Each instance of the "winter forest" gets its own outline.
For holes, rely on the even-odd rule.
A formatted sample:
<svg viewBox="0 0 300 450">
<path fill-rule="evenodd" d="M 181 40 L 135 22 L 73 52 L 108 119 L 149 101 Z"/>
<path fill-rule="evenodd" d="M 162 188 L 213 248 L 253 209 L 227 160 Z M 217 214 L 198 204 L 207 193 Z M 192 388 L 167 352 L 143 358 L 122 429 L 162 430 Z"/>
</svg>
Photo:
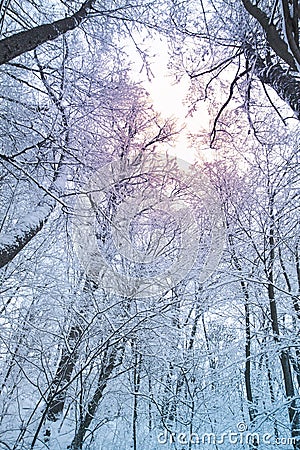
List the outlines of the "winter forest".
<svg viewBox="0 0 300 450">
<path fill-rule="evenodd" d="M 0 450 L 20 450 L 183 450 L 300 449 L 300 268 L 299 213 L 300 49 L 299 38 L 300 4 L 295 0 L 153 0 L 144 2 L 121 0 L 0 0 L 0 228 Z M 185 79 L 190 83 L 184 100 L 189 117 L 195 117 L 204 106 L 210 125 L 187 133 L 179 159 L 168 154 L 184 131 L 174 116 L 165 119 L 156 109 L 141 79 L 150 80 L 157 76 L 152 65 L 152 54 L 160 52 L 160 44 L 168 47 L 168 73 L 173 83 Z M 194 164 L 184 161 L 192 151 L 196 155 Z M 132 69 L 133 60 L 140 70 L 139 78 Z"/>
</svg>

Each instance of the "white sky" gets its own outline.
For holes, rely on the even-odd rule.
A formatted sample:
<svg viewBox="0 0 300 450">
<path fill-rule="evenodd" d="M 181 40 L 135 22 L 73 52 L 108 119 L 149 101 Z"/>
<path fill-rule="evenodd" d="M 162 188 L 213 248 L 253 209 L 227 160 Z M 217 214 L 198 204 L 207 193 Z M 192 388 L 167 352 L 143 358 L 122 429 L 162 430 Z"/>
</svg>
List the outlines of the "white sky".
<svg viewBox="0 0 300 450">
<path fill-rule="evenodd" d="M 141 59 L 136 59 L 136 63 L 133 70 L 134 76 L 143 81 L 143 85 L 149 93 L 155 109 L 165 118 L 175 118 L 178 122 L 178 129 L 185 126 L 184 130 L 179 134 L 176 142 L 172 148 L 168 147 L 168 152 L 189 162 L 194 162 L 196 153 L 193 149 L 188 147 L 188 142 L 187 137 L 188 133 L 195 133 L 209 129 L 209 118 L 206 106 L 204 102 L 198 103 L 197 111 L 187 118 L 188 108 L 184 103 L 190 85 L 190 81 L 187 75 L 183 77 L 179 83 L 176 82 L 174 77 L 171 76 L 170 71 L 167 66 L 169 57 L 168 54 L 167 44 L 159 39 L 158 41 L 153 40 L 153 44 L 151 50 L 155 57 L 151 58 L 152 63 L 151 67 L 154 77 L 151 81 L 148 80 L 145 71 L 140 72 L 142 67 L 142 63 Z M 210 153 L 211 157 L 211 150 L 202 153 Z M 149 40 L 146 45 L 149 46 Z"/>
</svg>

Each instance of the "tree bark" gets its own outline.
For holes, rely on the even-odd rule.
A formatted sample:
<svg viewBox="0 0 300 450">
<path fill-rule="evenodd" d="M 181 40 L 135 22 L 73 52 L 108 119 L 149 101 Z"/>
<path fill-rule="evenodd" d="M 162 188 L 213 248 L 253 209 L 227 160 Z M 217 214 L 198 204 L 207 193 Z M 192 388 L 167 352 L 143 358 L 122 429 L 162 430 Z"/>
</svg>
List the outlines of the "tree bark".
<svg viewBox="0 0 300 450">
<path fill-rule="evenodd" d="M 272 405 L 275 407 L 276 401 L 276 397 L 274 389 L 274 383 L 271 370 L 270 367 L 269 360 L 269 356 L 267 352 L 266 351 L 266 356 L 265 360 L 267 372 L 268 384 L 270 395 Z M 274 434 L 276 439 L 278 439 L 279 438 L 278 423 L 277 419 L 275 417 L 274 419 Z"/>
<path fill-rule="evenodd" d="M 134 394 L 133 405 L 132 428 L 133 446 L 133 450 L 138 450 L 137 426 L 138 424 L 138 394 L 140 387 L 141 375 L 141 371 L 142 355 L 138 351 L 138 346 L 135 340 L 132 344 L 132 349 L 134 353 L 134 361 L 133 376 Z"/>
<path fill-rule="evenodd" d="M 269 248 L 269 261 L 267 269 L 268 287 L 268 294 L 270 309 L 272 329 L 275 343 L 280 343 L 280 333 L 278 319 L 277 307 L 275 298 L 274 279 L 275 250 L 274 225 L 274 194 L 269 193 L 269 200 L 270 224 L 268 240 Z M 284 382 L 286 396 L 290 403 L 288 407 L 288 411 L 291 428 L 291 436 L 295 439 L 294 448 L 296 449 L 300 449 L 300 414 L 298 405 L 296 399 L 290 360 L 289 355 L 287 350 L 280 350 L 279 355 Z"/>
<path fill-rule="evenodd" d="M 277 29 L 265 12 L 260 9 L 257 5 L 258 3 L 255 5 L 249 0 L 242 0 L 243 5 L 249 14 L 257 20 L 262 27 L 265 32 L 268 43 L 274 51 L 281 59 L 287 63 L 292 70 L 297 70 L 296 62 L 293 55 L 289 52 L 289 48 L 286 42 L 282 38 L 279 33 Z"/>
<path fill-rule="evenodd" d="M 63 386 L 68 384 L 70 380 L 76 363 L 78 359 L 79 342 L 82 335 L 82 329 L 80 325 L 73 325 L 70 329 L 69 333 L 67 337 L 68 347 L 63 347 L 62 353 L 56 373 L 53 381 L 51 387 L 47 402 L 48 402 L 48 408 L 47 419 L 52 422 L 57 421 L 63 411 L 66 395 L 66 390 Z"/>
<path fill-rule="evenodd" d="M 110 377 L 112 372 L 115 367 L 118 349 L 116 345 L 109 350 L 107 349 L 104 354 L 103 359 L 102 365 L 98 379 L 97 387 L 92 398 L 89 402 L 87 407 L 87 411 L 84 418 L 80 423 L 78 429 L 72 442 L 68 449 L 73 450 L 81 450 L 86 432 L 95 416 L 99 403 L 103 395 L 104 390 Z"/>
<path fill-rule="evenodd" d="M 286 284 L 288 292 L 292 295 L 292 299 L 293 306 L 296 316 L 299 322 L 300 316 L 300 312 L 299 301 L 298 296 L 292 294 L 292 284 L 290 279 L 285 265 L 283 260 L 282 253 L 280 246 L 278 248 L 279 259 L 283 274 Z M 300 387 L 300 350 L 297 348 L 295 348 L 295 353 L 296 357 L 294 359 L 294 357 L 290 355 L 292 366 L 296 374 L 297 384 L 298 382 L 298 387 Z M 300 333 L 296 330 L 298 334 Z M 297 328 L 298 330 L 298 325 Z"/>
<path fill-rule="evenodd" d="M 242 280 L 241 285 L 244 296 L 245 320 L 245 354 L 246 358 L 244 375 L 245 379 L 246 394 L 247 398 L 249 414 L 251 424 L 254 424 L 257 416 L 257 412 L 253 398 L 252 388 L 251 383 L 251 336 L 250 319 L 250 315 L 249 294 L 247 286 L 244 280 Z M 258 447 L 258 442 L 256 441 L 252 443 L 252 448 L 257 449 Z"/>
<path fill-rule="evenodd" d="M 87 17 L 90 10 L 95 2 L 95 0 L 86 0 L 76 13 L 69 17 L 50 23 L 41 25 L 28 30 L 17 33 L 0 41 L 0 65 L 4 64 L 17 57 L 29 51 L 33 50 L 43 43 L 56 39 L 59 36 L 69 31 L 74 29 Z"/>
<path fill-rule="evenodd" d="M 83 326 L 79 319 L 79 321 L 71 326 L 66 339 L 67 345 L 64 345 L 54 379 L 53 379 L 47 401 L 47 414 L 46 418 L 51 422 L 57 421 L 60 417 L 63 411 L 67 392 L 63 387 L 70 382 L 73 371 L 79 355 L 79 347 L 83 331 Z M 87 279 L 83 291 L 83 295 L 91 295 L 97 289 L 97 285 Z M 84 313 L 87 312 L 83 310 L 80 312 Z M 90 307 L 87 303 L 86 308 Z"/>
<path fill-rule="evenodd" d="M 261 82 L 273 88 L 279 97 L 289 105 L 294 112 L 297 118 L 300 119 L 300 81 L 294 76 L 283 68 L 278 63 L 271 65 L 266 64 L 262 58 L 256 52 L 250 44 L 244 44 L 244 53 L 246 58 L 254 69 L 254 72 Z"/>
<path fill-rule="evenodd" d="M 246 398 L 247 398 L 250 423 L 254 424 L 257 416 L 257 412 L 253 397 L 251 382 L 251 334 L 250 311 L 250 302 L 248 286 L 246 282 L 243 278 L 243 273 L 241 265 L 236 253 L 232 234 L 229 234 L 228 239 L 229 245 L 232 252 L 232 257 L 234 265 L 240 274 L 241 275 L 241 279 L 240 283 L 242 292 L 244 297 L 245 323 L 245 359 L 246 357 L 244 376 L 246 392 Z M 253 442 L 252 448 L 257 448 L 259 443 Z M 229 228 L 228 223 L 227 226 Z"/>
<path fill-rule="evenodd" d="M 0 269 L 13 260 L 16 255 L 20 252 L 43 227 L 48 220 L 56 205 L 61 195 L 65 185 L 65 170 L 64 155 L 62 155 L 57 172 L 54 174 L 54 178 L 52 183 L 48 189 L 46 189 L 36 182 L 40 188 L 47 192 L 34 209 L 17 222 L 13 229 L 5 233 L 0 239 Z M 1 158 L 14 166 L 18 168 L 17 163 L 2 155 L 0 155 Z"/>
<path fill-rule="evenodd" d="M 49 218 L 50 215 L 54 209 L 56 204 L 55 200 L 49 197 L 45 197 L 32 212 L 26 215 L 23 219 L 18 222 L 13 230 L 5 234 L 0 240 L 0 269 L 13 260 L 16 255 L 21 251 L 42 228 Z"/>
</svg>

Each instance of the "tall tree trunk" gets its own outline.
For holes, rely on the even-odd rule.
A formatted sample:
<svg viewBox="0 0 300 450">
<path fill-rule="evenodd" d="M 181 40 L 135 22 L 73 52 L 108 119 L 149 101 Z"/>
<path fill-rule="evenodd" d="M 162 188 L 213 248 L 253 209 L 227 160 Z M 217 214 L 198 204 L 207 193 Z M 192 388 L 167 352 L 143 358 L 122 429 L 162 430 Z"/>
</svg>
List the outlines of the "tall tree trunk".
<svg viewBox="0 0 300 450">
<path fill-rule="evenodd" d="M 245 320 L 245 354 L 246 358 L 244 375 L 245 377 L 245 383 L 248 406 L 250 421 L 251 424 L 254 425 L 257 416 L 257 412 L 253 398 L 251 382 L 251 338 L 250 315 L 249 294 L 248 287 L 243 279 L 241 282 L 242 289 L 244 296 Z M 258 443 L 256 438 L 249 444 L 251 449 L 258 449 Z"/>
<path fill-rule="evenodd" d="M 45 425 L 44 434 L 44 442 L 47 446 L 51 438 L 51 428 L 50 423 L 59 420 L 63 412 L 67 393 L 67 388 L 72 376 L 79 354 L 79 349 L 83 332 L 83 325 L 80 320 L 77 322 L 72 324 L 66 338 L 66 342 L 63 347 L 61 355 L 55 375 L 50 385 L 46 399 L 46 407 L 41 417 L 35 432 L 30 448 L 33 449 L 39 437 L 43 425 Z M 83 290 L 85 296 L 91 295 L 93 291 L 97 289 L 97 285 L 87 279 Z M 89 300 L 82 305 L 84 306 L 89 307 Z M 80 312 L 82 313 L 86 312 L 83 308 Z"/>
<path fill-rule="evenodd" d="M 115 367 L 117 358 L 117 353 L 119 349 L 116 345 L 114 347 L 105 350 L 103 357 L 102 364 L 98 379 L 97 386 L 92 398 L 88 403 L 87 407 L 87 411 L 84 417 L 80 422 L 72 442 L 68 449 L 73 450 L 82 450 L 82 447 L 85 435 L 90 426 L 91 423 L 94 418 L 100 401 L 103 395 L 104 390 L 111 375 Z"/>
<path fill-rule="evenodd" d="M 141 374 L 141 369 L 142 355 L 138 352 L 136 340 L 132 344 L 132 349 L 134 353 L 134 361 L 133 378 L 134 394 L 133 407 L 132 428 L 133 446 L 133 450 L 137 450 L 138 448 L 137 434 L 138 412 L 138 393 L 140 388 Z"/>
<path fill-rule="evenodd" d="M 63 411 L 67 392 L 64 388 L 70 382 L 73 371 L 79 355 L 79 347 L 83 331 L 83 324 L 81 324 L 79 319 L 79 321 L 71 326 L 66 339 L 67 345 L 64 345 L 59 363 L 56 372 L 55 376 L 52 382 L 49 394 L 47 400 L 47 418 L 50 422 L 54 422 L 58 420 Z M 83 291 L 83 295 L 87 296 L 91 295 L 97 289 L 97 285 L 87 279 Z M 82 308 L 82 313 L 86 312 Z M 87 304 L 83 306 L 89 307 Z"/>
<path fill-rule="evenodd" d="M 269 258 L 267 270 L 268 286 L 268 294 L 272 328 L 273 332 L 273 336 L 276 343 L 280 343 L 280 333 L 278 319 L 277 307 L 275 298 L 274 281 L 275 248 L 274 227 L 275 227 L 274 214 L 274 194 L 269 192 L 269 211 L 270 223 L 268 241 L 269 249 Z M 290 401 L 288 408 L 289 419 L 291 426 L 291 432 L 292 436 L 295 440 L 294 449 L 300 449 L 300 419 L 299 408 L 296 400 L 289 354 L 286 350 L 280 350 L 279 356 L 284 382 L 285 391 L 287 399 Z"/>
<path fill-rule="evenodd" d="M 274 388 L 274 384 L 272 374 L 270 367 L 269 361 L 269 357 L 267 353 L 266 354 L 265 360 L 267 372 L 268 384 L 271 400 L 272 405 L 275 405 L 276 399 Z M 278 423 L 275 417 L 274 419 L 274 434 L 276 439 L 278 439 L 279 438 Z"/>
<path fill-rule="evenodd" d="M 292 298 L 293 307 L 297 318 L 299 322 L 300 319 L 300 311 L 299 300 L 297 296 L 292 294 L 292 286 L 291 281 L 286 268 L 282 255 L 281 246 L 278 247 L 278 252 L 280 263 L 286 284 L 288 292 L 291 294 Z M 295 357 L 290 356 L 291 360 L 292 366 L 296 374 L 297 383 L 300 388 L 300 352 L 299 348 L 295 348 Z M 295 319 L 294 324 L 296 333 L 299 334 L 299 327 Z M 296 250 L 296 271 L 297 269 L 297 248 Z"/>
<path fill-rule="evenodd" d="M 49 421 L 54 422 L 58 420 L 63 411 L 67 390 L 65 387 L 70 382 L 73 371 L 79 355 L 79 346 L 82 333 L 82 327 L 78 324 L 74 324 L 70 329 L 67 338 L 67 345 L 62 349 L 62 353 L 56 373 L 51 385 L 50 391 L 47 400 L 47 408 L 48 406 L 47 418 Z"/>
<path fill-rule="evenodd" d="M 257 416 L 257 411 L 253 400 L 253 396 L 251 382 L 251 332 L 250 315 L 249 292 L 247 284 L 243 278 L 242 278 L 240 282 L 241 288 L 244 298 L 245 322 L 245 359 L 246 357 L 244 374 L 246 393 L 246 398 L 247 398 L 250 423 L 253 425 Z M 233 262 L 236 268 L 241 275 L 241 277 L 243 273 L 242 268 L 239 260 L 236 254 L 233 238 L 232 234 L 229 234 L 228 240 L 232 254 Z M 259 443 L 255 442 L 251 444 L 253 448 L 257 448 Z"/>
</svg>

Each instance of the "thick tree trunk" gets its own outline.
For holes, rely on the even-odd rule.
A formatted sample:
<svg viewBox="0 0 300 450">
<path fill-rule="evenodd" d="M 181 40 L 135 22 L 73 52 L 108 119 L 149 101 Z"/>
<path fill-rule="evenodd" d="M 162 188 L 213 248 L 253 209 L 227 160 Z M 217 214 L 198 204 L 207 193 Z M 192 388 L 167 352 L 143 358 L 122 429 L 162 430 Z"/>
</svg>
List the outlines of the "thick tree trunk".
<svg viewBox="0 0 300 450">
<path fill-rule="evenodd" d="M 43 227 L 49 218 L 55 207 L 64 183 L 59 171 L 55 176 L 52 184 L 48 189 L 48 193 L 38 204 L 34 210 L 17 222 L 13 229 L 0 238 L 0 269 L 10 262 L 20 252 Z M 89 0 L 84 2 L 79 10 L 70 17 L 56 21 L 52 23 L 38 26 L 29 30 L 23 31 L 8 37 L 0 41 L 0 65 L 6 63 L 20 55 L 36 48 L 45 42 L 53 40 L 59 36 L 77 27 L 87 16 L 89 11 L 95 2 L 95 0 Z M 18 168 L 17 163 L 2 154 L 0 158 Z"/>
<path fill-rule="evenodd" d="M 54 22 L 38 26 L 29 30 L 19 32 L 0 41 L 0 65 L 8 62 L 16 57 L 21 55 L 36 48 L 40 45 L 44 43 L 55 39 L 66 32 L 74 29 L 87 17 L 88 13 L 95 2 L 95 0 L 89 0 L 84 2 L 79 10 L 71 16 Z"/>
<path fill-rule="evenodd" d="M 290 53 L 289 47 L 278 31 L 271 18 L 262 10 L 258 6 L 259 1 L 254 4 L 249 0 L 242 0 L 243 5 L 249 14 L 257 20 L 262 27 L 265 33 L 267 41 L 269 45 L 280 58 L 287 63 L 292 70 L 297 70 L 297 67 L 295 59 L 294 54 Z"/>
<path fill-rule="evenodd" d="M 42 228 L 49 218 L 55 207 L 56 202 L 52 197 L 45 196 L 45 198 L 38 204 L 34 210 L 29 213 L 17 223 L 13 230 L 10 231 L 0 238 L 0 269 L 13 260 L 16 255 L 21 251 Z"/>
<path fill-rule="evenodd" d="M 56 373 L 54 380 L 53 380 L 47 402 L 48 402 L 48 408 L 47 419 L 50 421 L 55 422 L 60 416 L 63 411 L 66 395 L 66 389 L 63 387 L 70 382 L 74 367 L 78 359 L 79 342 L 82 335 L 82 329 L 80 325 L 73 325 L 70 329 L 67 339 L 68 346 L 63 348 L 62 353 Z"/>
<path fill-rule="evenodd" d="M 266 64 L 264 60 L 258 55 L 251 45 L 245 43 L 244 48 L 244 53 L 246 58 L 254 69 L 254 72 L 261 82 L 269 86 L 274 89 L 278 96 L 288 104 L 294 112 L 297 118 L 300 119 L 300 80 L 286 70 L 282 68 L 280 64 Z"/>
<path fill-rule="evenodd" d="M 48 220 L 56 205 L 64 189 L 66 179 L 64 157 L 63 155 L 59 164 L 59 169 L 55 175 L 52 183 L 47 190 L 39 185 L 43 189 L 47 192 L 43 198 L 31 212 L 27 214 L 15 224 L 14 228 L 3 235 L 0 239 L 0 269 L 13 260 L 16 255 L 32 240 L 43 227 Z M 18 168 L 18 164 L 6 157 L 5 159 L 2 154 L 1 158 Z"/>
</svg>

